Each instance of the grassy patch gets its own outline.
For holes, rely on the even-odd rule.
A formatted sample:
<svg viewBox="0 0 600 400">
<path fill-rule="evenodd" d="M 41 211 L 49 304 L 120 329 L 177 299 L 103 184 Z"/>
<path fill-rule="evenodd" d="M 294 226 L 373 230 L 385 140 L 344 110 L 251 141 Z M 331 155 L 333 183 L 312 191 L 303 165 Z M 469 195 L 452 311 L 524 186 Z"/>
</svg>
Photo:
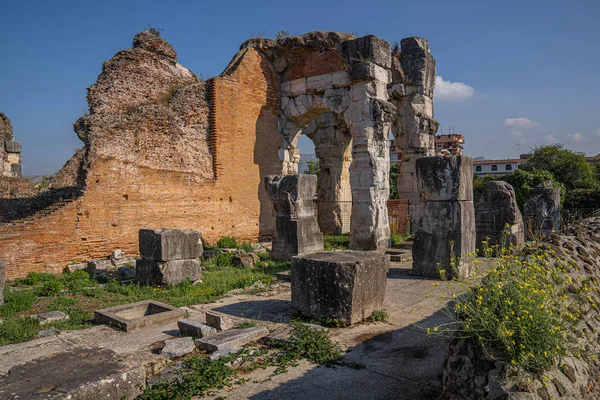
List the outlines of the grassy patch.
<svg viewBox="0 0 600 400">
<path fill-rule="evenodd" d="M 225 253 L 203 262 L 203 283 L 194 285 L 189 281 L 173 286 L 161 287 L 133 284 L 125 285 L 114 279 L 102 285 L 91 279 L 85 271 L 78 271 L 70 274 L 56 275 L 32 273 L 25 278 L 9 282 L 5 290 L 5 304 L 0 307 L 0 318 L 4 319 L 4 324 L 0 325 L 0 345 L 9 344 L 28 340 L 35 336 L 40 329 L 38 322 L 33 323 L 28 316 L 40 312 L 55 310 L 64 312 L 70 316 L 68 320 L 45 325 L 44 330 L 53 327 L 57 329 L 81 329 L 90 326 L 94 310 L 112 306 L 146 300 L 156 300 L 178 307 L 187 305 L 207 303 L 215 300 L 232 290 L 248 287 L 258 281 L 267 284 L 274 283 L 276 273 L 290 269 L 290 262 L 277 262 L 268 260 L 263 254 L 254 269 L 241 269 L 233 267 L 231 263 L 232 254 Z"/>
<path fill-rule="evenodd" d="M 391 236 L 392 245 L 397 245 L 406 241 L 410 235 L 407 233 L 401 234 L 403 233 L 392 233 Z"/>
<path fill-rule="evenodd" d="M 243 383 L 243 379 L 236 380 L 240 372 L 248 372 L 258 368 L 275 367 L 274 374 L 286 373 L 288 367 L 297 365 L 297 360 L 306 359 L 314 363 L 328 366 L 335 365 L 341 365 L 360 368 L 358 364 L 345 363 L 341 360 L 343 352 L 338 344 L 331 342 L 327 332 L 313 328 L 301 323 L 293 323 L 294 328 L 289 341 L 270 351 L 264 348 L 256 350 L 245 349 L 237 354 L 211 361 L 203 355 L 194 355 L 185 362 L 183 372 L 180 377 L 171 382 L 163 382 L 148 388 L 139 398 L 143 400 L 154 400 L 191 399 L 195 396 L 208 394 L 212 389 L 218 389 L 238 383 Z M 229 363 L 237 358 L 239 361 L 237 370 L 232 369 Z"/>
<path fill-rule="evenodd" d="M 221 237 L 217 243 L 218 248 L 236 248 L 238 247 L 236 239 L 232 237 Z"/>
<path fill-rule="evenodd" d="M 335 250 L 347 250 L 349 243 L 349 237 L 348 233 L 343 235 L 324 235 L 324 250 L 328 251 Z"/>
<path fill-rule="evenodd" d="M 238 323 L 236 326 L 237 329 L 242 329 L 254 327 L 257 325 L 256 321 L 249 320 L 245 320 Z"/>
</svg>

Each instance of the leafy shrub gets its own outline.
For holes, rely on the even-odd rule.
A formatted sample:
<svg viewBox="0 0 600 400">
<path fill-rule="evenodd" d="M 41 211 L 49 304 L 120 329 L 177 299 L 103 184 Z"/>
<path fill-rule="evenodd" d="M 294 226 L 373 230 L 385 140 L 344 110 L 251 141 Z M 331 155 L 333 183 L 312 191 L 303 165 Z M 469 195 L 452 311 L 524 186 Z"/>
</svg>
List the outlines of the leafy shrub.
<svg viewBox="0 0 600 400">
<path fill-rule="evenodd" d="M 391 234 L 391 240 L 393 245 L 396 245 L 406 241 L 409 236 L 409 235 L 405 233 L 406 234 L 397 233 L 397 232 Z"/>
<path fill-rule="evenodd" d="M 26 278 L 18 279 L 15 280 L 14 285 L 18 286 L 22 285 L 29 286 L 34 286 L 44 282 L 53 281 L 57 279 L 56 275 L 51 274 L 47 273 L 35 272 L 30 272 Z"/>
<path fill-rule="evenodd" d="M 236 239 L 232 237 L 224 237 L 220 238 L 217 244 L 219 248 L 236 248 L 238 247 Z"/>
<path fill-rule="evenodd" d="M 225 253 L 218 253 L 213 257 L 209 259 L 202 262 L 202 266 L 208 270 L 212 270 L 225 268 L 233 266 L 232 261 L 234 254 L 229 252 Z"/>
<path fill-rule="evenodd" d="M 8 320 L 0 324 L 0 346 L 3 346 L 12 343 L 27 341 L 33 339 L 39 331 L 39 322 L 32 318 L 26 316 L 20 318 Z"/>
<path fill-rule="evenodd" d="M 247 252 L 249 252 L 253 250 L 252 245 L 251 243 L 245 242 L 238 246 L 238 248 L 243 250 Z"/>
<path fill-rule="evenodd" d="M 449 313 L 454 321 L 427 329 L 428 334 L 450 334 L 465 338 L 471 338 L 495 357 L 530 372 L 539 372 L 553 365 L 557 357 L 573 354 L 580 355 L 576 345 L 577 326 L 589 307 L 596 307 L 596 299 L 589 296 L 591 292 L 590 283 L 583 279 L 577 281 L 567 274 L 567 266 L 561 263 L 549 262 L 548 254 L 554 252 L 549 248 L 534 248 L 529 244 L 523 256 L 503 255 L 481 283 L 468 291 L 464 296 L 457 298 L 453 310 Z M 571 293 L 574 287 L 580 288 L 575 293 Z"/>
<path fill-rule="evenodd" d="M 57 296 L 60 292 L 62 288 L 62 286 L 60 282 L 56 280 L 49 280 L 51 281 L 46 281 L 39 290 L 38 292 L 40 296 L 48 297 Z"/>
<path fill-rule="evenodd" d="M 389 315 L 387 311 L 385 310 L 377 310 L 372 313 L 372 314 L 370 318 L 372 322 L 384 322 L 388 320 Z"/>
<path fill-rule="evenodd" d="M 4 296 L 5 304 L 0 307 L 0 315 L 9 318 L 20 312 L 30 309 L 35 303 L 37 299 L 36 293 L 32 290 L 19 290 L 9 289 L 5 291 Z"/>
</svg>

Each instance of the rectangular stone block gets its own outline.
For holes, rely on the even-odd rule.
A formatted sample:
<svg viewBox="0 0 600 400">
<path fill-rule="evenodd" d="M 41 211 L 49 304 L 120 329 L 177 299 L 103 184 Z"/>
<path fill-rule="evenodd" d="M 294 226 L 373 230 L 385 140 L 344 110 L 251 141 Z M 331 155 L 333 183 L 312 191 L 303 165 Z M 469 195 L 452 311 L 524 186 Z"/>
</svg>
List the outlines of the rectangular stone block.
<svg viewBox="0 0 600 400">
<path fill-rule="evenodd" d="M 206 338 L 197 339 L 196 343 L 199 348 L 211 353 L 234 347 L 239 347 L 258 340 L 269 334 L 269 329 L 262 327 L 250 327 L 252 328 L 240 329 L 234 329 L 221 332 Z"/>
<path fill-rule="evenodd" d="M 271 257 L 276 260 L 291 260 L 294 256 L 323 251 L 324 247 L 323 240 L 323 235 L 320 231 L 318 224 L 317 218 L 313 216 L 309 218 L 296 219 L 292 219 L 280 217 L 276 219 L 276 231 L 277 233 L 273 239 Z"/>
<path fill-rule="evenodd" d="M 94 322 L 109 325 L 124 331 L 133 331 L 148 326 L 157 326 L 173 322 L 183 317 L 185 313 L 183 310 L 163 303 L 151 300 L 147 300 L 138 302 L 111 307 L 95 311 L 94 314 Z"/>
<path fill-rule="evenodd" d="M 387 84 L 391 82 L 391 71 L 383 68 L 371 62 L 358 62 L 353 64 L 352 64 L 350 73 L 352 80 L 356 81 L 361 80 L 377 80 L 383 82 Z"/>
<path fill-rule="evenodd" d="M 203 249 L 201 238 L 201 233 L 197 231 L 178 229 L 161 228 L 156 230 L 142 229 L 139 232 L 139 248 L 141 257 L 148 260 L 165 261 L 199 258 L 202 254 Z"/>
<path fill-rule="evenodd" d="M 390 44 L 386 41 L 373 35 L 366 36 L 343 42 L 342 45 L 342 51 L 346 61 L 349 65 L 356 62 L 366 61 L 374 63 L 382 67 L 387 69 L 391 67 L 391 51 Z"/>
<path fill-rule="evenodd" d="M 5 149 L 7 153 L 21 153 L 22 151 L 22 146 L 20 142 L 12 141 L 5 141 Z"/>
<path fill-rule="evenodd" d="M 206 312 L 205 316 L 207 325 L 216 329 L 216 330 L 223 331 L 231 329 L 235 326 L 235 321 L 230 317 L 212 310 Z"/>
<path fill-rule="evenodd" d="M 472 158 L 462 155 L 456 156 L 446 156 L 424 157 L 416 160 L 416 174 L 420 196 L 422 201 L 473 201 L 473 175 Z"/>
<path fill-rule="evenodd" d="M 293 257 L 291 273 L 292 306 L 303 315 L 312 318 L 321 318 L 325 317 L 336 318 L 349 324 L 357 323 L 371 316 L 373 312 L 382 308 L 387 280 L 387 272 L 389 268 L 389 259 L 383 254 L 372 252 L 343 251 L 313 253 L 303 256 Z"/>
<path fill-rule="evenodd" d="M 475 224 L 474 207 L 472 202 L 427 202 L 418 206 L 415 212 L 416 229 L 414 242 L 412 250 L 413 266 L 413 272 L 419 276 L 439 277 L 438 269 L 445 269 L 447 277 L 454 277 L 453 272 L 450 267 L 452 257 L 457 257 L 458 264 L 456 272 L 460 278 L 469 277 L 470 260 L 467 254 L 475 252 Z"/>
<path fill-rule="evenodd" d="M 217 333 L 217 329 L 202 323 L 196 321 L 186 320 L 181 320 L 177 323 L 179 328 L 181 336 L 192 336 L 198 338 L 208 337 Z"/>
<path fill-rule="evenodd" d="M 136 262 L 136 274 L 135 279 L 137 283 L 144 284 L 173 285 L 179 284 L 189 278 L 192 281 L 196 281 L 202 277 L 202 269 L 197 259 L 177 260 L 169 261 L 165 262 L 145 259 L 138 259 Z"/>
</svg>

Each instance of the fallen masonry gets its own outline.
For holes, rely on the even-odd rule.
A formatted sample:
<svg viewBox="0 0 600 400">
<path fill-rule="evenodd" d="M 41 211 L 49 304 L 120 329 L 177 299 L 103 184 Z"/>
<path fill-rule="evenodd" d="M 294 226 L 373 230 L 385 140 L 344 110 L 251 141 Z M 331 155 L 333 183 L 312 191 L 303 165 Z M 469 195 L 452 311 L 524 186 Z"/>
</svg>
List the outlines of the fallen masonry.
<svg viewBox="0 0 600 400">
<path fill-rule="evenodd" d="M 51 323 L 70 319 L 68 315 L 63 312 L 57 311 L 50 311 L 32 315 L 30 317 L 39 321 L 40 325 L 46 325 Z"/>
<path fill-rule="evenodd" d="M 136 261 L 136 282 L 144 284 L 175 285 L 189 279 L 193 282 L 202 278 L 202 269 L 197 259 L 202 255 L 203 250 L 200 232 L 180 229 L 160 229 L 153 230 L 143 229 L 139 231 L 139 247 L 141 258 Z"/>
<path fill-rule="evenodd" d="M 221 313 L 213 311 L 207 311 L 205 315 L 207 325 L 219 331 L 223 331 L 231 329 L 235 326 L 236 321 L 235 323 L 234 319 Z"/>
<path fill-rule="evenodd" d="M 190 337 L 183 337 L 165 341 L 165 345 L 161 351 L 161 355 L 168 359 L 179 358 L 192 352 L 196 349 L 196 346 L 193 339 Z"/>
<path fill-rule="evenodd" d="M 537 240 L 551 235 L 553 231 L 557 231 L 560 227 L 560 188 L 552 188 L 548 183 L 548 187 L 542 186 L 536 187 L 532 189 L 530 198 L 525 203 L 523 207 L 525 223 L 525 232 L 528 240 Z"/>
<path fill-rule="evenodd" d="M 297 310 L 304 316 L 311 318 L 330 318 L 337 319 L 347 324 L 353 324 L 369 318 L 373 312 L 382 309 L 389 265 L 388 258 L 383 254 L 372 252 L 340 251 L 315 253 L 294 257 L 291 272 L 292 307 Z"/>
<path fill-rule="evenodd" d="M 200 322 L 188 320 L 179 320 L 177 323 L 179 329 L 182 336 L 192 336 L 197 338 L 201 338 L 213 335 L 217 333 L 217 329 L 211 326 L 204 324 Z"/>
<path fill-rule="evenodd" d="M 500 244 L 506 247 L 509 245 L 520 247 L 524 244 L 524 228 L 523 219 L 516 200 L 516 195 L 514 189 L 510 184 L 500 181 L 489 181 L 478 202 L 475 208 L 476 238 L 476 248 L 482 250 L 482 243 L 487 240 L 489 246 Z"/>
<path fill-rule="evenodd" d="M 269 334 L 269 329 L 262 327 L 251 327 L 249 328 L 227 330 L 205 338 L 196 339 L 196 343 L 199 348 L 204 350 L 209 353 L 218 352 L 222 353 L 226 349 L 243 346 L 251 342 L 257 341 Z"/>
</svg>

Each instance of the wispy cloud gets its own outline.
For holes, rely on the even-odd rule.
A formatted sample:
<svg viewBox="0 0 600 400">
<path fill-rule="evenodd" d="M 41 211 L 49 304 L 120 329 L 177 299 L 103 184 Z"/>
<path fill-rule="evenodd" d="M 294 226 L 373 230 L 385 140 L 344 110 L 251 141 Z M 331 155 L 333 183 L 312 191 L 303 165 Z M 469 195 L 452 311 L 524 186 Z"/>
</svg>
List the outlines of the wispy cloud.
<svg viewBox="0 0 600 400">
<path fill-rule="evenodd" d="M 452 101 L 465 100 L 474 96 L 475 92 L 474 88 L 464 83 L 460 82 L 453 82 L 444 80 L 442 76 L 438 75 L 436 78 L 436 84 L 434 92 L 434 99 L 439 100 Z"/>
<path fill-rule="evenodd" d="M 504 122 L 505 126 L 514 130 L 520 130 L 529 129 L 535 127 L 539 125 L 539 123 L 529 119 L 525 117 L 519 117 L 515 118 L 506 118 Z"/>
<path fill-rule="evenodd" d="M 597 129 L 596 132 L 596 136 L 600 136 L 600 129 Z"/>
<path fill-rule="evenodd" d="M 567 135 L 568 140 L 573 143 L 578 144 L 586 142 L 591 139 L 590 138 L 578 132 L 576 132 Z"/>
<path fill-rule="evenodd" d="M 554 144 L 558 142 L 558 139 L 556 135 L 554 134 L 550 134 L 545 137 L 547 143 L 552 144 Z"/>
</svg>

